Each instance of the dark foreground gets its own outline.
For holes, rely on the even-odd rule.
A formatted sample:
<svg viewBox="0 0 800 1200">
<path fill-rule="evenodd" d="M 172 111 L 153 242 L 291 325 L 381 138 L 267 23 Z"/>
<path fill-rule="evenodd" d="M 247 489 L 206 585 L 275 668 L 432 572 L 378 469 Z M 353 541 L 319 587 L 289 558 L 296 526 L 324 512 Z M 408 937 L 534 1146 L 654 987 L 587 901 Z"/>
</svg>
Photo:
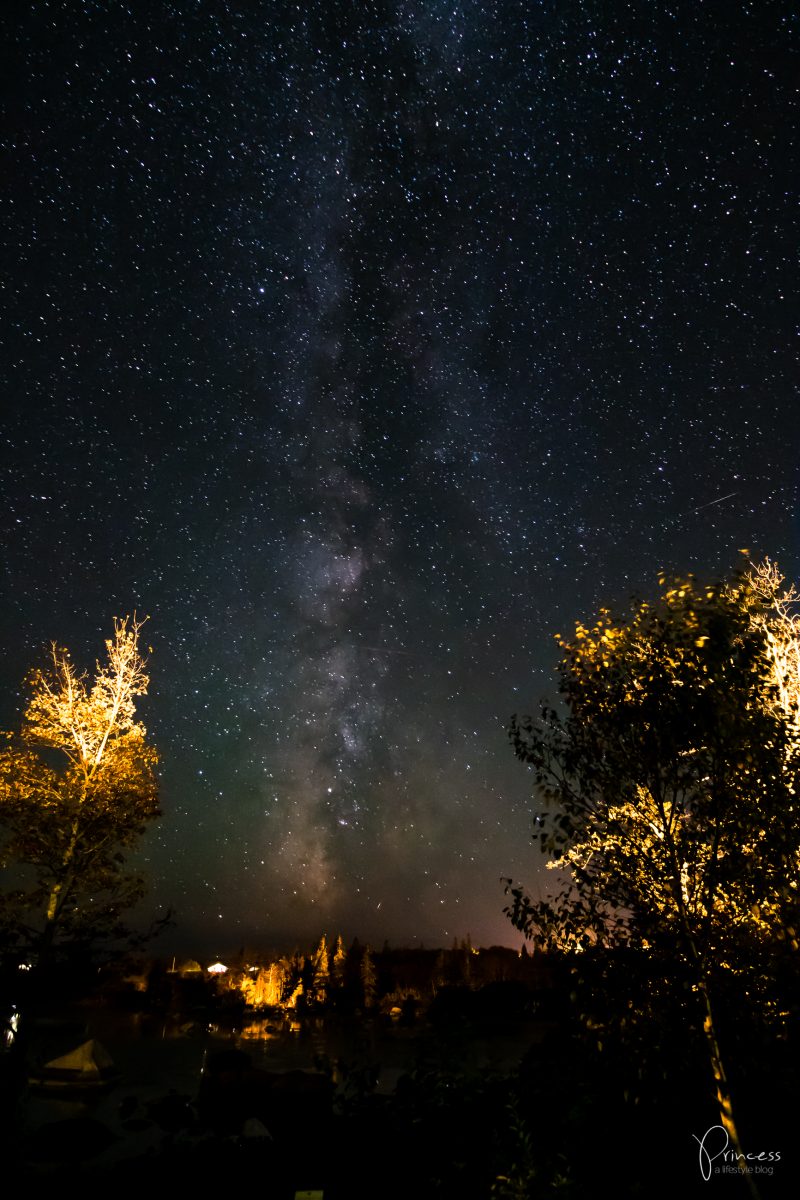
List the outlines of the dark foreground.
<svg viewBox="0 0 800 1200">
<path fill-rule="evenodd" d="M 519 989 L 495 990 L 489 1004 L 458 988 L 444 989 L 425 1015 L 415 1018 L 260 1015 L 232 1025 L 177 1015 L 113 1012 L 94 1002 L 39 1014 L 29 1025 L 24 1062 L 42 1062 L 91 1035 L 107 1046 L 120 1074 L 96 1092 L 54 1094 L 22 1079 L 19 1053 L 2 1056 L 4 1178 L 31 1182 L 65 1178 L 94 1187 L 200 1186 L 257 1187 L 261 1197 L 284 1200 L 309 1191 L 328 1200 L 420 1197 L 474 1198 L 592 1197 L 610 1189 L 618 1197 L 749 1197 L 752 1191 L 724 1147 L 703 1063 L 672 1054 L 674 1030 L 663 1029 L 663 1047 L 642 1047 L 630 1054 L 588 1038 L 570 1019 L 564 997 L 522 998 Z M 791 1053 L 754 1047 L 734 1079 L 753 1178 L 764 1198 L 800 1195 L 796 1077 Z"/>
</svg>

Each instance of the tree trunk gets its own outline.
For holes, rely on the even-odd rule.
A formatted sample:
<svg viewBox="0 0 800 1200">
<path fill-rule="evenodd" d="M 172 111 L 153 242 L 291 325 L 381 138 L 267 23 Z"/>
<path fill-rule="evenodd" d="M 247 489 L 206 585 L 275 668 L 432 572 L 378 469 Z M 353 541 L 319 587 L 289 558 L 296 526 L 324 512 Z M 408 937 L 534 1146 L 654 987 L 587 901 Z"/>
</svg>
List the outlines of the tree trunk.
<svg viewBox="0 0 800 1200">
<path fill-rule="evenodd" d="M 74 878 L 72 866 L 79 835 L 79 824 L 76 818 L 72 824 L 70 840 L 63 855 L 60 873 L 50 890 L 45 917 L 45 924 L 39 943 L 39 955 L 40 965 L 44 959 L 49 963 L 62 908 L 72 889 Z"/>
<path fill-rule="evenodd" d="M 747 1165 L 734 1116 L 729 1086 L 717 1039 L 710 996 L 705 976 L 701 971 L 698 987 L 703 998 L 705 1012 L 703 1027 L 715 1088 L 721 1123 L 728 1137 L 730 1146 L 736 1156 L 737 1165 L 742 1168 L 753 1200 L 760 1200 L 760 1195 L 753 1173 L 747 1169 Z"/>
<path fill-rule="evenodd" d="M 60 906 L 59 900 L 63 887 L 63 881 L 59 881 L 51 890 L 47 906 L 45 924 L 38 942 L 37 974 L 45 981 L 53 958 L 53 948 L 58 921 Z"/>
</svg>

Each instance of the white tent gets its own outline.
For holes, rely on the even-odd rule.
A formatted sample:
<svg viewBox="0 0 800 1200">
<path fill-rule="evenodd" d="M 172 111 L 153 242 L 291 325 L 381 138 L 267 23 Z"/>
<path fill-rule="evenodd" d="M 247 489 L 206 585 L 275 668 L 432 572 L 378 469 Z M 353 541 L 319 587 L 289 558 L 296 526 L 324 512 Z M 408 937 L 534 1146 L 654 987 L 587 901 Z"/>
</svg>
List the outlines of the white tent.
<svg viewBox="0 0 800 1200">
<path fill-rule="evenodd" d="M 115 1077 L 118 1072 L 108 1051 L 96 1040 L 90 1039 L 68 1053 L 48 1062 L 42 1070 L 40 1078 L 42 1083 L 56 1085 L 97 1086 Z"/>
</svg>

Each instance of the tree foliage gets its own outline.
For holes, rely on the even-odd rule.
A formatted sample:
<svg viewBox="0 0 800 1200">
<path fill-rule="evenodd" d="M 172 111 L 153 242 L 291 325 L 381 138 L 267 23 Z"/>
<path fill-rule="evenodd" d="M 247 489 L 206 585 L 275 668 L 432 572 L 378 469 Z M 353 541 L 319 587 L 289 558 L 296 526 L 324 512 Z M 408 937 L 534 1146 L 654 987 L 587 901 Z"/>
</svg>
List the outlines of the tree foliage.
<svg viewBox="0 0 800 1200">
<path fill-rule="evenodd" d="M 536 904 L 516 889 L 511 916 L 517 926 L 549 943 L 572 946 L 635 944 L 687 953 L 702 962 L 734 960 L 736 947 L 788 936 L 793 941 L 800 858 L 798 814 L 799 749 L 796 728 L 797 705 L 770 644 L 771 614 L 777 596 L 759 594 L 750 572 L 727 584 L 703 586 L 691 578 L 664 586 L 658 603 L 636 602 L 628 619 L 619 621 L 604 609 L 591 627 L 579 624 L 572 640 L 561 639 L 560 690 L 567 714 L 545 706 L 538 720 L 513 718 L 511 736 L 517 756 L 534 767 L 537 794 L 544 803 L 533 835 L 562 881 L 551 898 Z"/>
<path fill-rule="evenodd" d="M 798 727 L 798 622 L 793 609 L 798 597 L 768 561 L 718 584 L 703 585 L 694 578 L 662 582 L 657 602 L 636 600 L 623 620 L 602 609 L 593 624 L 579 624 L 571 638 L 559 638 L 561 710 L 546 705 L 538 718 L 513 718 L 510 733 L 517 756 L 532 765 L 540 808 L 533 835 L 557 880 L 550 894 L 536 901 L 516 886 L 508 912 L 514 925 L 546 946 L 593 954 L 623 948 L 663 965 L 665 978 L 678 978 L 694 995 L 714 1076 L 721 1119 L 734 1145 L 739 1147 L 713 1006 L 731 981 L 778 1025 L 787 1014 L 771 990 L 776 960 L 797 954 L 800 851 L 800 735 Z"/>
<path fill-rule="evenodd" d="M 92 677 L 75 669 L 68 651 L 52 644 L 47 667 L 33 671 L 27 681 L 29 697 L 18 733 L 4 735 L 5 745 L 0 756 L 0 861 L 9 871 L 10 883 L 0 899 L 0 927 L 8 939 L 47 953 L 54 944 L 119 933 L 119 915 L 138 900 L 143 891 L 141 879 L 125 870 L 124 852 L 134 846 L 149 822 L 159 815 L 156 774 L 157 754 L 147 742 L 145 728 L 136 718 L 136 700 L 146 693 L 149 680 L 139 645 L 142 623 L 135 618 L 115 619 L 113 637 L 106 641 L 106 662 L 97 664 Z"/>
</svg>

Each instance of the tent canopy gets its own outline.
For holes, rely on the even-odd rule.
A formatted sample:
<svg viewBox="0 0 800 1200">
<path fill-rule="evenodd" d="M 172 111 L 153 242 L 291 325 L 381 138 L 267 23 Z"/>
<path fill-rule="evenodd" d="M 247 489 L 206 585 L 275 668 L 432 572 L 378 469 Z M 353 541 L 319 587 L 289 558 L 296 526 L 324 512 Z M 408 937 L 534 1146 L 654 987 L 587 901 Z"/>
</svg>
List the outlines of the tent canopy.
<svg viewBox="0 0 800 1200">
<path fill-rule="evenodd" d="M 97 1077 L 108 1074 L 114 1070 L 114 1063 L 108 1051 L 97 1040 L 91 1039 L 69 1052 L 47 1063 L 45 1068 L 46 1072 L 67 1072 L 71 1074 L 78 1074 L 83 1077 Z"/>
</svg>

